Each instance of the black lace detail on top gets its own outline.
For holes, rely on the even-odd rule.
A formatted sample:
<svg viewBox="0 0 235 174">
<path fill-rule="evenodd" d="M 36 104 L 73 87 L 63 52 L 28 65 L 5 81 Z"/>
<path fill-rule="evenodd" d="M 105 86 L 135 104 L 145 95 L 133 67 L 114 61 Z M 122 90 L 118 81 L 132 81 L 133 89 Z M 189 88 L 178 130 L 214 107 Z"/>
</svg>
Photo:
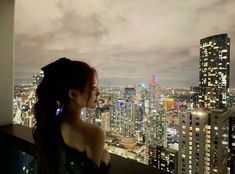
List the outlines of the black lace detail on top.
<svg viewBox="0 0 235 174">
<path fill-rule="evenodd" d="M 60 149 L 61 162 L 60 167 L 61 165 L 60 172 L 60 173 L 67 174 L 107 174 L 109 170 L 110 166 L 111 165 L 106 165 L 103 161 L 100 166 L 99 168 L 92 160 L 91 160 L 87 157 L 86 152 L 87 151 L 82 152 L 70 147 L 64 143 Z"/>
</svg>

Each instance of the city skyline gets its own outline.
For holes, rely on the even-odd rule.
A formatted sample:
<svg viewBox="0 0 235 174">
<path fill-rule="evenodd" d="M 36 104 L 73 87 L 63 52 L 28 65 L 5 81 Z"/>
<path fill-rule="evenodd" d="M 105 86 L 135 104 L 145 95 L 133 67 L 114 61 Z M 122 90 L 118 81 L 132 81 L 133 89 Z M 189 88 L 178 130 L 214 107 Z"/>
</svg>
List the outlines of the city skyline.
<svg viewBox="0 0 235 174">
<path fill-rule="evenodd" d="M 213 35 L 225 33 L 231 38 L 230 67 L 230 88 L 235 87 L 235 79 L 233 74 L 235 74 L 235 56 L 233 43 L 235 43 L 235 23 L 233 19 L 235 15 L 233 8 L 235 4 L 232 0 L 224 1 L 213 0 L 202 3 L 197 1 L 183 1 L 179 2 L 163 1 L 154 1 L 150 0 L 145 2 L 139 1 L 118 2 L 114 1 L 70 1 L 70 3 L 55 0 L 35 2 L 33 3 L 28 0 L 16 1 L 15 14 L 15 79 L 21 81 L 24 79 L 32 79 L 33 74 L 38 74 L 41 67 L 57 58 L 66 56 L 73 59 L 82 60 L 88 62 L 98 70 L 101 85 L 118 85 L 137 84 L 141 82 L 147 82 L 155 72 L 158 77 L 159 84 L 164 87 L 183 87 L 198 86 L 199 70 L 200 39 Z"/>
</svg>

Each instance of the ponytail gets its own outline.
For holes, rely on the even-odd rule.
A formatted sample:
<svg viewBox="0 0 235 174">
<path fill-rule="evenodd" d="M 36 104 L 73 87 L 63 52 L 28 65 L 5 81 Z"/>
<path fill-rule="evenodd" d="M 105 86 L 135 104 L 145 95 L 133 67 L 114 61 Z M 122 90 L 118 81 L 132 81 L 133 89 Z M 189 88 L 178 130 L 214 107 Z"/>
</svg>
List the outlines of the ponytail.
<svg viewBox="0 0 235 174">
<path fill-rule="evenodd" d="M 54 97 L 48 93 L 50 91 L 46 91 L 44 90 L 49 88 L 45 88 L 45 84 L 43 80 L 40 85 L 38 87 L 36 91 L 36 94 L 38 98 L 38 100 L 35 104 L 33 109 L 36 120 L 36 124 L 34 128 L 33 135 L 33 136 L 37 150 L 36 159 L 37 157 L 38 167 L 38 171 L 39 173 L 48 174 L 58 173 L 58 163 L 59 165 L 58 158 L 58 146 L 60 142 L 60 138 L 59 121 L 58 117 L 56 114 L 56 112 L 58 108 L 56 101 Z M 51 91 L 52 95 L 53 91 Z"/>
</svg>

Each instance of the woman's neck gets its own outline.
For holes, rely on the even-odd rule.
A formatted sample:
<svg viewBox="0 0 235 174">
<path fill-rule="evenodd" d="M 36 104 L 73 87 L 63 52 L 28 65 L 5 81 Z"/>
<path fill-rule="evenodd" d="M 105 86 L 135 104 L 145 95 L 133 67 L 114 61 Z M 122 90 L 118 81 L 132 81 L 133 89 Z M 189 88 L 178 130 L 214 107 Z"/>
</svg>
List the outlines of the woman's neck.
<svg viewBox="0 0 235 174">
<path fill-rule="evenodd" d="M 76 110 L 69 109 L 65 109 L 64 112 L 62 121 L 65 122 L 66 122 L 72 125 L 78 125 L 82 124 L 83 120 L 82 122 L 81 115 L 81 108 L 76 108 Z"/>
</svg>

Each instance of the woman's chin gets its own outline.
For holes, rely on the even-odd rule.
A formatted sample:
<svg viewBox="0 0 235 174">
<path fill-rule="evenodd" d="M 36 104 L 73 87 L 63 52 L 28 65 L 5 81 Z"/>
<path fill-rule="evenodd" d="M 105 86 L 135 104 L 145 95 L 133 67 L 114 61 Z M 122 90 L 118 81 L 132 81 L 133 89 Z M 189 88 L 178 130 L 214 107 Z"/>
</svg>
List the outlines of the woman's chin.
<svg viewBox="0 0 235 174">
<path fill-rule="evenodd" d="M 88 105 L 88 108 L 93 109 L 97 107 L 97 104 L 96 103 Z"/>
</svg>

